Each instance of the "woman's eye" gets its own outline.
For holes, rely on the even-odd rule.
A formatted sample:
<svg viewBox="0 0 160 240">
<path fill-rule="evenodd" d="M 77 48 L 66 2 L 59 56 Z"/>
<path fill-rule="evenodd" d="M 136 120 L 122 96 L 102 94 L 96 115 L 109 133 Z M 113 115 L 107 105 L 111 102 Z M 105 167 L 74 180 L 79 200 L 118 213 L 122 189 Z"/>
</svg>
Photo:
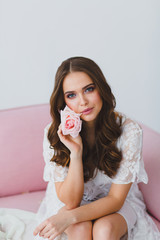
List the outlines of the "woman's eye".
<svg viewBox="0 0 160 240">
<path fill-rule="evenodd" d="M 89 87 L 84 91 L 87 92 L 92 92 L 93 91 L 95 87 Z"/>
<path fill-rule="evenodd" d="M 68 93 L 67 98 L 74 98 L 75 96 L 75 94 L 69 94 Z"/>
</svg>

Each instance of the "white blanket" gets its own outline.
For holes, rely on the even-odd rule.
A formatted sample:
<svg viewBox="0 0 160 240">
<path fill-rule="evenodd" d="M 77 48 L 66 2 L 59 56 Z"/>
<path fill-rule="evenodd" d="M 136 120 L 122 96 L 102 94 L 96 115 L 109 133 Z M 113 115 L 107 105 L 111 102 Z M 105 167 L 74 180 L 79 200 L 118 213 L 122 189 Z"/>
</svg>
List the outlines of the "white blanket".
<svg viewBox="0 0 160 240">
<path fill-rule="evenodd" d="M 34 229 L 36 225 L 35 218 L 35 213 L 30 212 L 17 209 L 14 209 L 0 208 L 0 240 L 30 240 L 34 239 L 33 232 Z"/>
</svg>

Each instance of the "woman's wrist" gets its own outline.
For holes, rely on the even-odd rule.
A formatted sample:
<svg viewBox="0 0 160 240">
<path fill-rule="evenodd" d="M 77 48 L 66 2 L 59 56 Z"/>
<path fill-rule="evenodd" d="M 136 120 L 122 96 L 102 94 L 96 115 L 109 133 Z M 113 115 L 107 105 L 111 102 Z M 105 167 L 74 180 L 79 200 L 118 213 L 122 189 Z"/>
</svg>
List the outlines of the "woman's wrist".
<svg viewBox="0 0 160 240">
<path fill-rule="evenodd" d="M 82 150 L 78 150 L 80 151 L 73 151 L 70 153 L 70 157 L 71 161 L 73 159 L 82 159 Z"/>
<path fill-rule="evenodd" d="M 77 219 L 74 213 L 75 212 L 73 208 L 72 210 L 68 210 L 67 212 L 69 221 L 70 221 L 70 225 L 75 224 L 77 223 Z"/>
</svg>

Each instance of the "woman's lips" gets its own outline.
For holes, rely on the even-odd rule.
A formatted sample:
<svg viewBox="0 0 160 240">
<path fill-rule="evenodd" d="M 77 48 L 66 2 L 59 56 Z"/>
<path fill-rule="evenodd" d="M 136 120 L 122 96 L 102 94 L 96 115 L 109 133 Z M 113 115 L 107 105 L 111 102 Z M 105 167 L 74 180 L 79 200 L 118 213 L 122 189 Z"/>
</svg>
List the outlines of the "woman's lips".
<svg viewBox="0 0 160 240">
<path fill-rule="evenodd" d="M 85 109 L 82 113 L 82 114 L 86 115 L 91 113 L 93 109 L 94 108 L 89 108 Z"/>
</svg>

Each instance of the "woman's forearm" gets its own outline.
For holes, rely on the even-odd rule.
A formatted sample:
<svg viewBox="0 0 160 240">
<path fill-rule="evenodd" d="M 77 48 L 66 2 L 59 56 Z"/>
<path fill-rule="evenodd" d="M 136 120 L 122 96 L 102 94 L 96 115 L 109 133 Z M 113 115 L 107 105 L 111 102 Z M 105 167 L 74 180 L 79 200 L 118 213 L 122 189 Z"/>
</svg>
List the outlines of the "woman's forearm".
<svg viewBox="0 0 160 240">
<path fill-rule="evenodd" d="M 95 201 L 91 203 L 84 205 L 69 211 L 70 217 L 72 218 L 72 222 L 73 224 L 77 223 L 96 219 L 107 215 L 113 213 L 117 211 L 121 208 L 123 204 L 120 200 L 115 198 L 116 197 L 109 196 L 107 196 L 103 198 Z"/>
<path fill-rule="evenodd" d="M 128 183 L 130 184 L 112 184 L 110 188 L 110 190 L 107 196 L 88 204 L 84 205 L 70 211 L 69 211 L 71 215 L 70 214 L 71 220 L 75 223 L 77 223 L 85 221 L 92 220 L 117 212 L 123 205 L 129 191 L 131 187 L 132 183 Z"/>
<path fill-rule="evenodd" d="M 68 172 L 67 176 L 65 180 L 61 185 L 58 192 L 58 196 L 61 201 L 65 203 L 65 204 L 68 209 L 72 209 L 78 207 L 82 199 L 84 188 L 83 168 L 83 166 L 81 154 L 77 155 L 71 154 L 71 158 Z"/>
</svg>

